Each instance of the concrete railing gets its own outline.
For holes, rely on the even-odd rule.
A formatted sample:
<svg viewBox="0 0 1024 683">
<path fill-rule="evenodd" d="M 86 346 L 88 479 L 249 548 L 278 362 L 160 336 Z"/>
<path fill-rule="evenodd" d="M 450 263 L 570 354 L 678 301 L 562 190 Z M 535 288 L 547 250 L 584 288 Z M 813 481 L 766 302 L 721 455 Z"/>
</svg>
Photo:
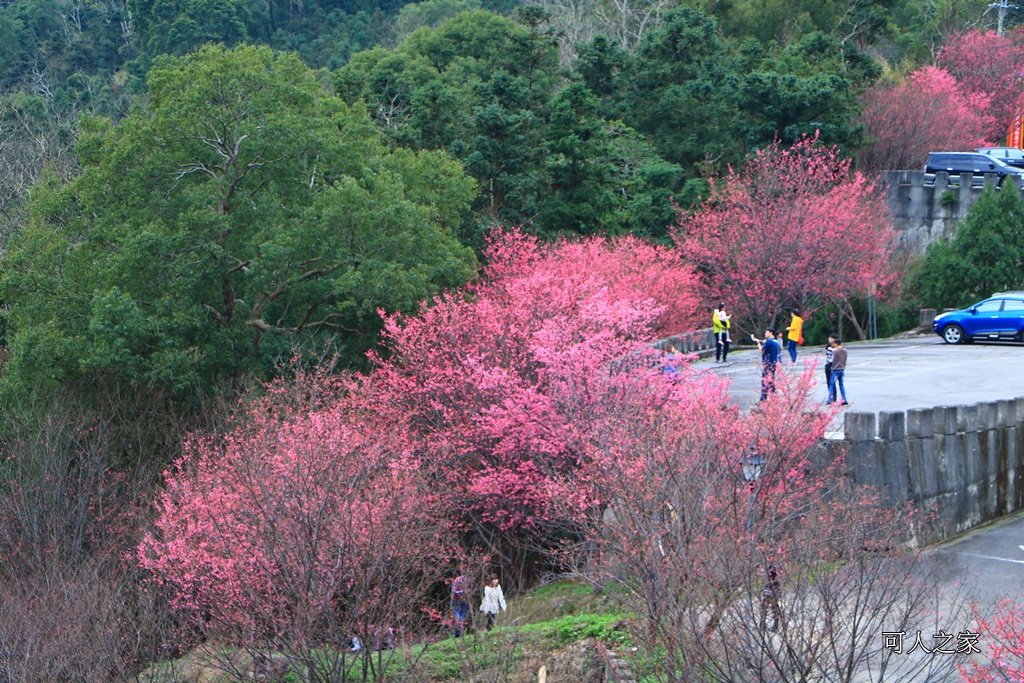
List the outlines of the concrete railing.
<svg viewBox="0 0 1024 683">
<path fill-rule="evenodd" d="M 825 443 L 826 450 L 845 449 L 847 470 L 856 482 L 877 487 L 893 506 L 913 501 L 926 514 L 920 540 L 924 542 L 937 541 L 1024 508 L 1024 398 L 971 405 L 947 406 L 901 412 L 849 413 L 845 414 L 845 440 Z"/>
<path fill-rule="evenodd" d="M 933 322 L 937 314 L 936 309 L 928 309 L 922 308 L 919 312 L 919 327 L 924 330 L 931 330 Z"/>
<path fill-rule="evenodd" d="M 713 328 L 708 328 L 670 336 L 654 343 L 654 347 L 663 352 L 670 345 L 675 347 L 680 353 L 702 355 L 710 351 L 714 351 L 716 342 L 714 337 Z"/>
</svg>

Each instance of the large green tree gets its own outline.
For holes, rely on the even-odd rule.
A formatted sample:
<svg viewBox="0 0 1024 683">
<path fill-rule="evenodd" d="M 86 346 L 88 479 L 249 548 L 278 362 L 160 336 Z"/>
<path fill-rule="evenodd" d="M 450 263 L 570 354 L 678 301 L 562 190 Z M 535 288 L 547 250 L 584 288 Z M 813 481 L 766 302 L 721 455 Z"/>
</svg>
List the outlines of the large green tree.
<svg viewBox="0 0 1024 683">
<path fill-rule="evenodd" d="M 670 197 L 682 174 L 678 166 L 664 162 L 646 139 L 625 125 L 601 115 L 600 102 L 590 91 L 591 79 L 565 83 L 559 71 L 555 39 L 546 25 L 546 14 L 537 8 L 520 8 L 518 22 L 484 11 L 464 12 L 432 28 L 420 28 L 392 51 L 380 48 L 354 55 L 350 63 L 337 73 L 336 88 L 349 102 L 365 101 L 384 134 L 394 142 L 420 148 L 449 150 L 477 180 L 481 191 L 476 200 L 477 226 L 496 221 L 530 226 L 544 233 L 620 233 L 633 230 L 662 236 L 672 217 Z"/>
<path fill-rule="evenodd" d="M 1024 202 L 1019 193 L 1008 188 L 997 192 L 990 186 L 970 208 L 967 218 L 960 224 L 952 240 L 941 239 L 930 245 L 924 258 L 916 265 L 911 284 L 922 305 L 938 309 L 963 307 L 999 291 L 1024 289 Z"/>
<path fill-rule="evenodd" d="M 544 182 L 545 151 L 542 130 L 544 112 L 558 81 L 556 42 L 543 26 L 543 17 L 527 12 L 530 22 L 525 25 L 483 10 L 462 13 L 433 29 L 425 27 L 414 32 L 394 50 L 377 49 L 358 54 L 337 74 L 336 85 L 340 94 L 351 102 L 364 98 L 385 134 L 395 142 L 419 148 L 451 150 L 477 179 L 483 192 L 476 207 L 492 218 L 524 223 L 536 213 L 536 204 Z"/>
<path fill-rule="evenodd" d="M 43 182 L 33 197 L 29 224 L 8 252 L 2 284 L 12 356 L 4 380 L 12 386 L 103 377 L 127 384 L 184 388 L 207 387 L 221 379 L 265 372 L 298 344 L 331 343 L 351 361 L 372 345 L 379 323 L 378 309 L 410 311 L 439 288 L 460 285 L 472 273 L 473 255 L 454 238 L 475 185 L 454 160 L 439 152 L 388 151 L 365 112 L 326 94 L 311 72 L 293 56 L 274 54 L 269 48 L 205 48 L 186 58 L 162 58 L 149 74 L 149 100 L 117 125 L 102 119 L 87 120 L 78 147 L 82 173 L 70 183 Z"/>
<path fill-rule="evenodd" d="M 547 160 L 547 185 L 538 205 L 537 225 L 548 232 L 619 234 L 629 232 L 655 238 L 667 237 L 667 226 L 673 222 L 672 189 L 678 186 L 683 171 L 677 165 L 666 162 L 658 156 L 652 145 L 635 131 L 620 123 L 603 120 L 598 113 L 598 100 L 580 80 L 566 86 L 553 98 L 545 134 L 549 154 Z"/>
<path fill-rule="evenodd" d="M 745 149 L 736 133 L 738 91 L 740 84 L 740 67 L 720 34 L 716 20 L 688 7 L 669 12 L 660 28 L 648 32 L 626 68 L 625 87 L 618 93 L 619 103 L 617 108 L 624 121 L 649 137 L 665 158 L 684 167 L 691 176 L 712 174 L 708 162 L 737 162 L 742 160 Z M 605 51 L 601 56 L 614 61 L 614 52 Z"/>
<path fill-rule="evenodd" d="M 602 111 L 617 115 L 648 137 L 667 160 L 680 164 L 690 177 L 707 176 L 743 161 L 747 151 L 771 144 L 775 139 L 791 144 L 804 135 L 818 135 L 823 142 L 850 150 L 860 143 L 861 131 L 852 121 L 858 111 L 857 93 L 879 73 L 877 67 L 857 49 L 821 32 L 812 32 L 784 47 L 774 43 L 766 47 L 752 37 L 736 45 L 723 37 L 716 19 L 686 6 L 668 13 L 662 25 L 646 34 L 634 56 L 627 56 L 606 42 L 595 41 L 583 50 L 577 67 L 588 85 L 603 96 Z"/>
<path fill-rule="evenodd" d="M 743 139 L 757 147 L 769 144 L 776 138 L 791 144 L 804 135 L 818 135 L 823 142 L 851 150 L 860 144 L 861 130 L 853 121 L 859 110 L 857 93 L 881 73 L 878 67 L 852 46 L 844 48 L 837 39 L 820 32 L 813 32 L 762 60 L 750 59 L 750 71 L 742 76 L 737 105 L 743 113 L 737 129 Z"/>
</svg>

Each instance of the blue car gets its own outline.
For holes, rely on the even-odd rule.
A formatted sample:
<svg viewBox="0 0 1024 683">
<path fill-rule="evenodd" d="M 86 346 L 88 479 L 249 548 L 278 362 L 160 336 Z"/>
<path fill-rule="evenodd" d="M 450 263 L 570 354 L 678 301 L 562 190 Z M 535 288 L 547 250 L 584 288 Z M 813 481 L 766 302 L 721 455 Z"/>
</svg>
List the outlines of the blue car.
<svg viewBox="0 0 1024 683">
<path fill-rule="evenodd" d="M 1011 340 L 1024 341 L 1024 292 L 1007 292 L 997 294 L 965 309 L 941 314 L 933 320 L 933 331 L 942 337 L 945 342 L 951 344 L 967 343 L 978 340 Z"/>
</svg>

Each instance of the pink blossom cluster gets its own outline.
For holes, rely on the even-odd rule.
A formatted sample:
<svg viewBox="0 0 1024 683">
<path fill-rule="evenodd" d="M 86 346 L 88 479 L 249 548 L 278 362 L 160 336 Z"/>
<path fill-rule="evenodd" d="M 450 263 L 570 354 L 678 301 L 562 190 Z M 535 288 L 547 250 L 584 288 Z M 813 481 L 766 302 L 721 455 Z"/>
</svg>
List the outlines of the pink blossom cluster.
<svg viewBox="0 0 1024 683">
<path fill-rule="evenodd" d="M 965 683 L 1018 683 L 1024 680 L 1024 611 L 1018 601 L 1004 599 L 990 615 L 976 614 L 977 628 L 981 635 L 984 659 L 976 657 L 958 667 Z"/>
<path fill-rule="evenodd" d="M 673 236 L 683 256 L 696 264 L 703 277 L 706 298 L 728 302 L 731 308 L 741 311 L 758 329 L 772 324 L 785 308 L 795 307 L 806 313 L 830 302 L 856 295 L 867 295 L 885 287 L 896 278 L 888 263 L 894 240 L 884 201 L 872 181 L 850 168 L 850 160 L 841 157 L 838 149 L 820 146 L 815 138 L 807 137 L 787 149 L 777 142 L 753 154 L 743 172 L 731 172 L 724 180 L 713 184 L 711 197 L 692 214 L 681 213 Z"/>
<path fill-rule="evenodd" d="M 973 98 L 972 104 L 981 107 L 988 101 L 988 108 L 980 110 L 988 114 L 992 123 L 984 133 L 985 140 L 1001 145 L 1017 106 L 1021 99 L 1024 76 L 1024 29 L 1016 27 L 1002 35 L 990 30 L 986 31 L 973 30 L 953 35 L 942 48 L 936 59 L 937 65 L 951 74 L 967 96 Z"/>
<path fill-rule="evenodd" d="M 458 507 L 475 527 L 494 527 L 503 531 L 542 526 L 553 519 L 552 502 L 566 496 L 563 481 L 574 479 L 582 463 L 581 444 L 594 425 L 604 420 L 616 397 L 640 389 L 646 394 L 663 369 L 651 357 L 650 342 L 662 335 L 696 324 L 695 276 L 675 251 L 630 238 L 564 241 L 546 245 L 515 230 L 492 236 L 486 256 L 488 265 L 480 279 L 463 291 L 436 299 L 414 319 L 389 318 L 384 337 L 392 355 L 375 357 L 376 367 L 370 382 L 382 402 L 401 408 L 423 444 L 461 499 Z"/>
<path fill-rule="evenodd" d="M 861 154 L 861 166 L 865 172 L 874 173 L 882 170 L 919 169 L 923 167 L 929 152 L 969 151 L 978 147 L 989 146 L 1000 138 L 1011 122 L 1003 114 L 995 115 L 991 107 L 995 93 L 961 84 L 949 71 L 935 66 L 926 66 L 912 73 L 901 83 L 878 82 L 863 97 L 862 121 L 870 143 Z"/>
<path fill-rule="evenodd" d="M 416 455 L 399 424 L 391 433 L 377 432 L 359 414 L 359 406 L 346 399 L 311 408 L 294 392 L 285 392 L 286 403 L 279 389 L 251 407 L 240 426 L 222 438 L 204 437 L 187 444 L 186 454 L 166 476 L 166 489 L 159 501 L 155 529 L 145 537 L 138 551 L 139 563 L 173 589 L 174 605 L 209 621 L 226 636 L 276 638 L 287 628 L 290 637 L 318 638 L 324 627 L 346 622 L 351 630 L 368 615 L 389 613 L 394 589 L 411 575 L 429 571 L 434 562 L 423 550 L 428 544 L 446 557 L 446 525 L 439 513 L 439 498 L 424 478 Z M 306 390 L 333 384 L 326 377 L 300 378 Z"/>
</svg>

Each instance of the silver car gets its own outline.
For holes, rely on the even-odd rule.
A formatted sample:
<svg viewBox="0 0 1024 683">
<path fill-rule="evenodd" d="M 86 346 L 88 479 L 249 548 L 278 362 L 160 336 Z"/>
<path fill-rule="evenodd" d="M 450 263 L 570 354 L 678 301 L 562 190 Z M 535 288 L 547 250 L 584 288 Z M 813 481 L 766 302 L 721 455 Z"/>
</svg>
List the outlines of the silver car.
<svg viewBox="0 0 1024 683">
<path fill-rule="evenodd" d="M 979 148 L 972 151 L 984 154 L 1000 160 L 1009 165 L 1024 169 L 1024 150 L 1015 148 L 1001 147 L 995 147 L 991 148 Z"/>
</svg>

